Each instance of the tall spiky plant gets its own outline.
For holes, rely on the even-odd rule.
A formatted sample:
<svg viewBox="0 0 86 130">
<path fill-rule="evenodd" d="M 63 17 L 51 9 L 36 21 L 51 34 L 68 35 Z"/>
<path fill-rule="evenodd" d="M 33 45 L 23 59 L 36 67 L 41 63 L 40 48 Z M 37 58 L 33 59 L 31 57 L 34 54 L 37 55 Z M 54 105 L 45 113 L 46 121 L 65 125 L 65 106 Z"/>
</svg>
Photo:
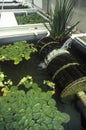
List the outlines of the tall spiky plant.
<svg viewBox="0 0 86 130">
<path fill-rule="evenodd" d="M 67 28 L 67 26 L 71 20 L 73 15 L 73 9 L 75 5 L 76 1 L 75 3 L 75 0 L 56 0 L 56 4 L 54 12 L 52 16 L 52 19 L 51 17 L 49 22 L 50 28 L 45 23 L 46 28 L 49 30 L 50 34 L 50 35 L 53 39 L 61 41 L 66 38 L 71 34 L 71 32 L 74 28 L 79 22 L 79 21 L 77 22 L 69 28 Z"/>
</svg>

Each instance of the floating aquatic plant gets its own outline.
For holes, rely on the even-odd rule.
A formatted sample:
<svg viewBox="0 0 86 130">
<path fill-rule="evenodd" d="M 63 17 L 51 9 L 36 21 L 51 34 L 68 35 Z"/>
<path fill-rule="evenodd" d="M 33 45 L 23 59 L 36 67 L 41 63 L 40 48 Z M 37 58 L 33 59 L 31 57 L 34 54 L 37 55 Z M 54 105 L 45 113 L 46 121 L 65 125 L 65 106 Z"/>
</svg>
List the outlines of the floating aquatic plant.
<svg viewBox="0 0 86 130">
<path fill-rule="evenodd" d="M 36 51 L 36 50 L 33 44 L 30 44 L 25 41 L 19 41 L 21 42 L 16 42 L 13 44 L 4 45 L 0 46 L 0 61 L 12 61 L 10 60 L 14 61 L 14 64 L 18 64 L 24 59 L 29 60 L 30 59 L 30 55 Z"/>
<path fill-rule="evenodd" d="M 65 113 L 60 112 L 56 107 L 56 103 L 54 99 L 52 99 L 52 95 L 51 92 L 43 92 L 36 83 L 34 83 L 31 77 L 32 76 L 26 76 L 19 82 L 18 86 L 11 86 L 11 87 L 8 93 L 4 96 L 0 96 L 0 126 L 1 130 L 56 130 L 61 129 L 59 130 L 64 130 L 63 126 L 62 125 L 63 123 L 67 123 L 69 121 L 70 117 Z M 27 84 L 25 84 L 26 80 L 28 82 L 28 86 L 29 90 L 26 92 L 23 90 L 19 90 L 19 84 L 21 89 L 21 85 L 24 85 L 27 89 Z"/>
</svg>

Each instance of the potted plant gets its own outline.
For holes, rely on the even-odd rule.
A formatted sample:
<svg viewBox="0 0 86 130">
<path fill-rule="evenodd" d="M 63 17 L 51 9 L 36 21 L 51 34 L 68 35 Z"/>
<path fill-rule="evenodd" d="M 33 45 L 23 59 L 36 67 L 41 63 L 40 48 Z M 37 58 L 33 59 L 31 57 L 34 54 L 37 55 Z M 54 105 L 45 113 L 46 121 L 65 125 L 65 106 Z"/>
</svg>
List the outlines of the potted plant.
<svg viewBox="0 0 86 130">
<path fill-rule="evenodd" d="M 37 50 L 38 48 L 39 53 L 43 54 L 43 58 L 44 57 L 51 51 L 56 48 L 57 48 L 61 47 L 66 40 L 71 36 L 72 31 L 79 22 L 79 21 L 77 22 L 73 25 L 69 27 L 68 26 L 72 18 L 73 10 L 74 7 L 76 2 L 74 1 L 76 0 L 56 0 L 56 4 L 54 12 L 50 18 L 49 21 L 49 27 L 48 25 L 44 23 L 45 27 L 47 28 L 50 33 L 50 36 L 49 37 L 45 37 L 38 41 L 37 46 Z"/>
</svg>

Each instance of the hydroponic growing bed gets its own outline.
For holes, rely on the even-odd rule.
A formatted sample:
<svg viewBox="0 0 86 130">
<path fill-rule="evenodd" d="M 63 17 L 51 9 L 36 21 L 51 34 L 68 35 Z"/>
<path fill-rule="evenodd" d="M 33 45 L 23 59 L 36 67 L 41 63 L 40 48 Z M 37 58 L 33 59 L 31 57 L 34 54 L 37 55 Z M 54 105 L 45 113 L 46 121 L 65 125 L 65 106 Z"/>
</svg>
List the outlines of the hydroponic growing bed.
<svg viewBox="0 0 86 130">
<path fill-rule="evenodd" d="M 42 70 L 39 66 L 39 65 L 42 60 L 42 59 L 36 51 L 35 53 L 31 55 L 31 59 L 27 61 L 25 60 L 24 60 L 17 65 L 14 65 L 12 61 L 8 61 L 0 62 L 0 67 L 1 71 L 2 71 L 7 75 L 9 79 L 13 79 L 12 80 L 16 86 L 16 83 L 17 85 L 21 78 L 22 78 L 29 74 L 29 75 L 33 77 L 33 81 L 38 84 L 40 85 L 44 92 L 45 91 L 50 90 L 51 92 L 51 89 L 47 86 L 43 84 L 44 79 L 45 80 L 49 80 L 50 78 L 46 71 L 47 70 Z M 65 124 L 63 124 L 63 125 L 65 129 L 66 130 L 84 130 L 83 126 L 82 125 L 80 112 L 78 110 L 76 106 L 76 102 L 74 105 L 74 102 L 66 103 L 61 102 L 59 98 L 55 96 L 55 97 L 53 96 L 55 99 L 57 103 L 56 105 L 59 110 L 63 112 L 65 112 L 69 114 L 71 119 L 70 119 L 69 123 Z M 82 63 L 84 63 L 85 64 L 83 60 Z"/>
<path fill-rule="evenodd" d="M 43 17 L 36 13 L 30 13 L 26 14 L 20 14 L 16 15 L 18 14 L 14 15 L 16 16 L 16 19 L 18 23 L 18 25 L 28 24 L 41 23 L 47 22 L 48 21 L 43 18 Z"/>
<path fill-rule="evenodd" d="M 50 68 L 48 67 L 48 71 L 45 69 L 40 68 L 40 64 L 42 60 L 42 58 L 37 52 L 37 51 L 32 44 L 27 44 L 26 41 L 18 43 L 18 42 L 14 44 L 12 43 L 6 46 L 2 45 L 0 49 L 0 72 L 0 107 L 0 128 L 3 130 L 56 130 L 60 129 L 61 130 L 65 129 L 66 130 L 84 130 L 85 128 L 85 124 L 86 118 L 85 114 L 86 112 L 86 108 L 79 99 L 76 95 L 76 93 L 74 93 L 74 100 L 71 100 L 68 102 L 61 100 L 60 95 L 60 87 L 64 88 L 64 84 L 66 87 L 66 80 L 68 84 L 70 83 L 72 87 L 71 88 L 73 88 L 73 84 L 75 88 L 77 87 L 77 80 L 80 76 L 80 80 L 78 82 L 78 87 L 81 81 L 81 85 L 79 89 L 81 90 L 81 87 L 85 88 L 83 84 L 82 77 L 85 76 L 85 69 L 84 71 L 80 68 L 79 64 L 83 65 L 83 62 L 85 66 L 86 64 L 86 63 L 73 53 L 75 51 L 71 48 L 70 52 L 74 57 L 79 58 L 79 63 L 73 60 L 72 62 L 72 59 L 68 51 L 66 55 L 62 55 L 60 56 L 56 55 L 57 57 L 52 60 L 49 59 L 49 55 L 45 60 L 50 60 L 48 65 L 50 64 Z M 45 22 L 45 20 L 41 21 L 43 20 L 36 14 L 32 15 L 32 12 L 29 16 L 27 12 L 22 17 L 22 13 L 20 16 L 16 16 L 17 18 L 18 24 L 24 24 L 40 22 Z M 48 76 L 48 72 L 51 73 L 53 72 L 56 66 L 56 69 L 52 79 L 56 78 L 56 87 L 55 84 L 49 81 L 51 78 L 49 74 Z M 62 25 L 64 19 L 61 16 L 63 15 L 60 15 L 58 24 L 54 26 L 56 27 L 51 29 L 56 29 L 57 32 L 56 26 L 58 28 L 58 25 Z M 46 49 L 46 45 L 43 46 L 45 47 L 42 47 L 40 52 L 41 52 Z M 52 68 L 52 64 L 51 64 L 54 60 L 57 60 L 53 63 L 56 65 Z M 60 76 L 56 75 L 60 72 L 62 72 Z M 80 22 L 77 22 L 74 26 L 78 24 Z M 58 36 L 56 33 L 56 37 L 58 40 Z M 76 80 L 76 82 L 73 82 L 74 84 L 71 82 L 75 80 Z M 49 50 L 49 52 L 52 48 L 52 45 Z M 63 14 L 64 18 L 66 18 L 65 17 L 64 13 Z M 47 29 L 51 32 L 52 30 Z M 63 12 L 64 12 L 64 8 L 63 7 Z M 66 5 L 65 3 L 62 5 Z M 71 89 L 70 94 L 72 92 Z M 52 20 L 51 23 L 53 23 Z M 65 61 L 65 66 L 64 64 Z M 57 68 L 60 67 L 59 69 Z M 47 83 L 48 85 L 45 84 Z"/>
</svg>

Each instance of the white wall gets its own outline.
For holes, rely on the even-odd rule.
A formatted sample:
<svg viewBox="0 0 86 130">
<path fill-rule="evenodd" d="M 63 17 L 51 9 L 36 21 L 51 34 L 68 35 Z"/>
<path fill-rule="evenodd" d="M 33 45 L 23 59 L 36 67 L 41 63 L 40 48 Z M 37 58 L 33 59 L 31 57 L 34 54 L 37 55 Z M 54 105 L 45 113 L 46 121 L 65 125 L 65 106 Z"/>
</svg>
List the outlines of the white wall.
<svg viewBox="0 0 86 130">
<path fill-rule="evenodd" d="M 43 9 L 46 13 L 50 13 L 51 10 L 53 13 L 55 6 L 55 1 L 57 0 L 43 0 L 42 2 L 43 6 L 42 4 Z"/>
<path fill-rule="evenodd" d="M 80 22 L 78 25 L 79 30 L 83 32 L 86 32 L 86 0 L 78 0 L 78 3 L 75 9 L 74 14 L 72 21 L 72 23 L 73 23 L 79 20 Z"/>
<path fill-rule="evenodd" d="M 49 6 L 50 10 L 50 11 L 54 12 L 55 4 L 56 0 L 50 0 L 50 8 Z"/>
<path fill-rule="evenodd" d="M 77 27 L 80 31 L 85 32 L 86 32 L 86 0 L 76 0 L 77 4 L 74 10 L 74 12 L 71 24 L 73 24 L 77 22 L 77 21 L 81 21 L 80 22 Z M 54 11 L 55 5 L 55 1 L 57 0 L 49 0 L 49 11 L 51 8 L 52 13 Z"/>
<path fill-rule="evenodd" d="M 34 0 L 34 4 L 41 8 L 42 8 L 42 0 Z"/>
</svg>

